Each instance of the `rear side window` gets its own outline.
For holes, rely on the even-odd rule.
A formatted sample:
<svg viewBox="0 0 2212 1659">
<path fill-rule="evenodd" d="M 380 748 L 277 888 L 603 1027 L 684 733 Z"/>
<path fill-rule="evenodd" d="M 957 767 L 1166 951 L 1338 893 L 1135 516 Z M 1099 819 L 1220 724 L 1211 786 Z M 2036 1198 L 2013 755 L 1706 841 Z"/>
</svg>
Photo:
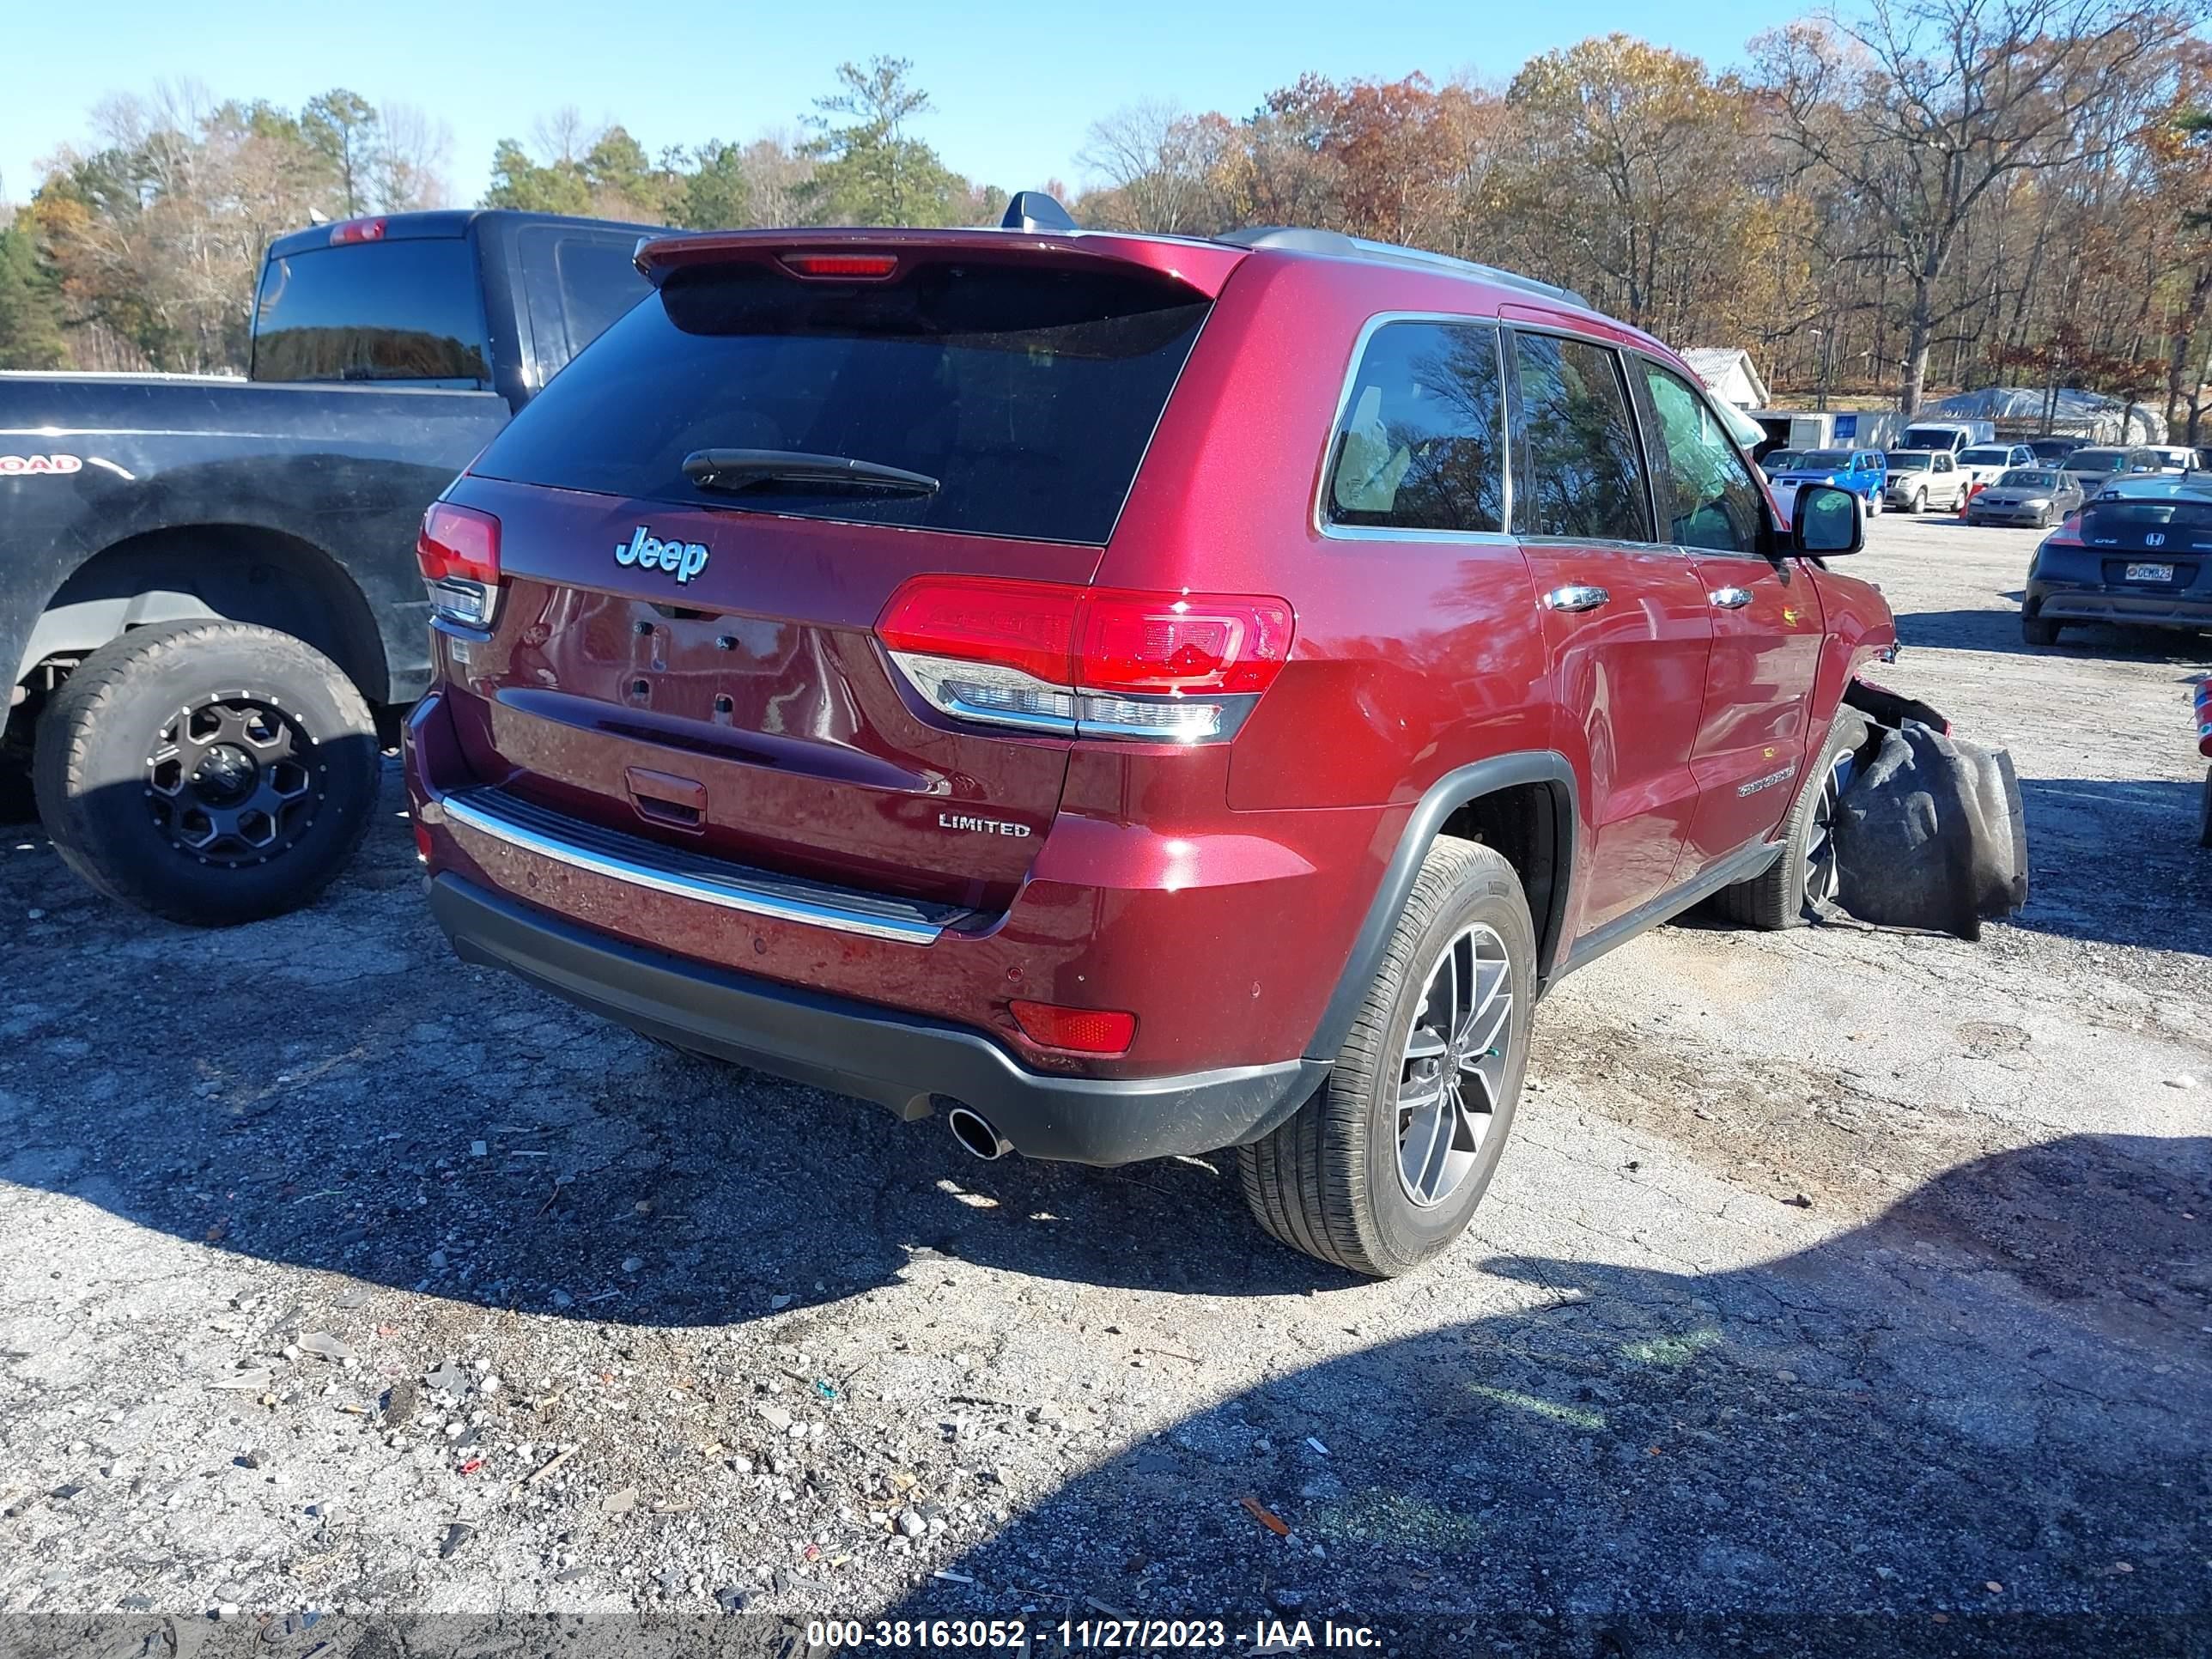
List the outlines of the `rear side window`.
<svg viewBox="0 0 2212 1659">
<path fill-rule="evenodd" d="M 811 282 L 749 263 L 678 270 L 529 404 L 475 465 L 477 473 L 519 482 L 684 503 L 1079 544 L 1103 544 L 1109 536 L 1154 428 L 1210 306 L 1185 289 L 1146 276 L 1066 271 L 1039 266 L 929 263 L 886 283 Z M 684 474 L 685 457 L 705 448 L 776 451 L 880 464 L 937 479 L 934 494 L 877 492 L 776 482 L 735 493 L 701 489 Z"/>
<path fill-rule="evenodd" d="M 398 380 L 476 388 L 489 383 L 483 312 L 471 245 L 458 237 L 366 242 L 300 252 L 267 263 L 256 305 L 251 378 L 259 380 Z"/>
<path fill-rule="evenodd" d="M 634 263 L 636 235 L 613 237 L 558 225 L 524 226 L 518 236 L 539 378 L 545 380 L 647 295 L 651 287 Z"/>
<path fill-rule="evenodd" d="M 1384 325 L 1371 335 L 1358 365 L 1335 441 L 1324 511 L 1335 525 L 1445 532 L 1498 532 L 1504 529 L 1504 397 L 1497 329 L 1492 325 L 1408 321 Z"/>
<path fill-rule="evenodd" d="M 1528 535 L 1647 543 L 1652 539 L 1644 470 L 1616 352 L 1590 343 L 1534 334 L 1516 334 L 1518 425 L 1526 442 L 1531 487 L 1516 498 L 1516 528 Z"/>
</svg>

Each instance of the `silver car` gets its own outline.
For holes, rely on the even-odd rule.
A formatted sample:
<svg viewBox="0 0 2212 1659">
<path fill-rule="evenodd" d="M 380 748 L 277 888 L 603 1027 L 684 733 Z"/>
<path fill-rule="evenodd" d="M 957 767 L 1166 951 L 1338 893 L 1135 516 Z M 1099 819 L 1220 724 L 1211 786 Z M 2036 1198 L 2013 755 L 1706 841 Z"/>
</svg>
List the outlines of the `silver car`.
<svg viewBox="0 0 2212 1659">
<path fill-rule="evenodd" d="M 2085 495 L 2094 495 L 2109 478 L 2123 471 L 2129 453 L 2126 449 L 2110 447 L 2085 447 L 2075 451 L 2065 459 L 2063 470 L 2073 477 Z"/>
<path fill-rule="evenodd" d="M 2071 474 L 2051 468 L 2013 468 L 2003 472 L 1994 483 L 1974 495 L 1966 510 L 1970 524 L 2008 524 L 2044 528 L 2081 508 L 2085 495 Z"/>
</svg>

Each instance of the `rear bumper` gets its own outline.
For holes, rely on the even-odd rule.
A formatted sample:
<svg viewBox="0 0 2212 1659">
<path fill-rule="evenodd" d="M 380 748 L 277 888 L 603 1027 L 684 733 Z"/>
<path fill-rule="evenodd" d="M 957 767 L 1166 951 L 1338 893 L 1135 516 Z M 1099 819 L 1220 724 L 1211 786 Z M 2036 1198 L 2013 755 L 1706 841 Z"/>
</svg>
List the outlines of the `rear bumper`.
<svg viewBox="0 0 2212 1659">
<path fill-rule="evenodd" d="M 550 915 L 447 872 L 428 884 L 432 913 L 464 961 L 505 969 L 577 1005 L 651 1036 L 800 1082 L 874 1101 L 907 1119 L 927 1115 L 933 1095 L 965 1103 L 988 1120 L 1026 1157 L 1106 1165 L 1210 1151 L 1258 1138 L 1289 1116 L 1327 1074 L 1326 1063 L 1304 1060 L 1156 1078 L 1098 1079 L 1046 1075 L 1027 1069 L 984 1035 L 945 1023 L 704 965 L 620 941 Z"/>
<path fill-rule="evenodd" d="M 2031 580 L 2025 589 L 2025 605 L 2031 612 L 2045 620 L 2058 622 L 2097 622 L 2130 625 L 2212 630 L 2212 599 L 2129 592 L 2090 586 L 2075 586 Z"/>
</svg>

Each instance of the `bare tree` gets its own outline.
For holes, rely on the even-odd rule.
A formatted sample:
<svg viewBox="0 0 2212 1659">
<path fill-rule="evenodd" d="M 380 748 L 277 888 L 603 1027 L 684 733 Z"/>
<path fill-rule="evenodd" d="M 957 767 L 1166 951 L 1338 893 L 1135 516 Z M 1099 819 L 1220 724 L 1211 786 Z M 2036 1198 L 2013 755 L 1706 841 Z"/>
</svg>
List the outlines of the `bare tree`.
<svg viewBox="0 0 2212 1659">
<path fill-rule="evenodd" d="M 1920 404 L 1941 316 L 1941 285 L 1973 212 L 2001 180 L 2077 161 L 2098 139 L 2084 114 L 2186 32 L 2179 14 L 2159 3 L 2132 5 L 2111 0 L 1873 0 L 1863 22 L 1829 14 L 1763 38 L 1759 51 L 1783 141 L 1869 203 L 1882 219 L 1907 289 L 1899 407 L 1909 415 Z"/>
<path fill-rule="evenodd" d="M 373 185 L 377 210 L 388 213 L 444 206 L 449 195 L 446 169 L 453 149 L 453 136 L 450 125 L 412 104 L 388 101 L 381 105 L 382 145 L 374 169 Z"/>
<path fill-rule="evenodd" d="M 580 162 L 604 129 L 594 129 L 586 123 L 578 109 L 573 105 L 563 106 L 532 122 L 532 137 L 541 159 L 548 165 Z"/>
<path fill-rule="evenodd" d="M 1214 128 L 1194 118 L 1172 102 L 1148 100 L 1127 106 L 1092 124 L 1078 161 L 1108 181 L 1115 192 L 1109 211 L 1116 228 L 1174 234 L 1194 230 L 1210 202 L 1212 174 L 1219 157 Z"/>
</svg>

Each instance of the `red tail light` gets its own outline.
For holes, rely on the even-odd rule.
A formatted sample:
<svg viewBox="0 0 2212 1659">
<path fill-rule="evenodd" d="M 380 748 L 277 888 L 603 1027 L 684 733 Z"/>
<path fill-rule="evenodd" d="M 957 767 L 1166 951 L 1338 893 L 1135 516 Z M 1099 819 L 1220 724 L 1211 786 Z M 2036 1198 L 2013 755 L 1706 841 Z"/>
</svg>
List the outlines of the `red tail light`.
<svg viewBox="0 0 2212 1659">
<path fill-rule="evenodd" d="M 1133 1012 L 1073 1008 L 1017 999 L 1009 1005 L 1022 1033 L 1041 1047 L 1107 1057 L 1125 1054 L 1133 1042 L 1136 1020 Z"/>
<path fill-rule="evenodd" d="M 2081 514 L 2079 510 L 2067 515 L 2046 538 L 2046 542 L 2076 546 L 2081 545 Z"/>
<path fill-rule="evenodd" d="M 896 256 L 866 254 L 790 254 L 782 255 L 780 261 L 795 274 L 808 277 L 880 279 L 890 276 L 897 266 Z"/>
<path fill-rule="evenodd" d="M 878 635 L 891 650 L 999 665 L 1051 684 L 1072 684 L 1070 660 L 1079 607 L 1089 590 L 1068 586 L 989 578 L 916 577 L 904 583 L 889 601 L 877 628 Z"/>
<path fill-rule="evenodd" d="M 488 626 L 494 612 L 501 577 L 500 557 L 501 525 L 496 516 L 441 501 L 428 509 L 417 542 L 418 563 L 440 614 L 473 627 Z"/>
<path fill-rule="evenodd" d="M 1295 617 L 1287 602 L 1269 597 L 1140 592 L 985 578 L 923 576 L 904 583 L 888 604 L 876 630 L 903 672 L 933 707 L 957 718 L 1093 736 L 1200 742 L 1231 738 L 1288 659 Z"/>
<path fill-rule="evenodd" d="M 382 217 L 349 220 L 332 226 L 329 236 L 330 245 L 336 246 L 381 240 L 386 234 L 387 221 Z"/>
</svg>

